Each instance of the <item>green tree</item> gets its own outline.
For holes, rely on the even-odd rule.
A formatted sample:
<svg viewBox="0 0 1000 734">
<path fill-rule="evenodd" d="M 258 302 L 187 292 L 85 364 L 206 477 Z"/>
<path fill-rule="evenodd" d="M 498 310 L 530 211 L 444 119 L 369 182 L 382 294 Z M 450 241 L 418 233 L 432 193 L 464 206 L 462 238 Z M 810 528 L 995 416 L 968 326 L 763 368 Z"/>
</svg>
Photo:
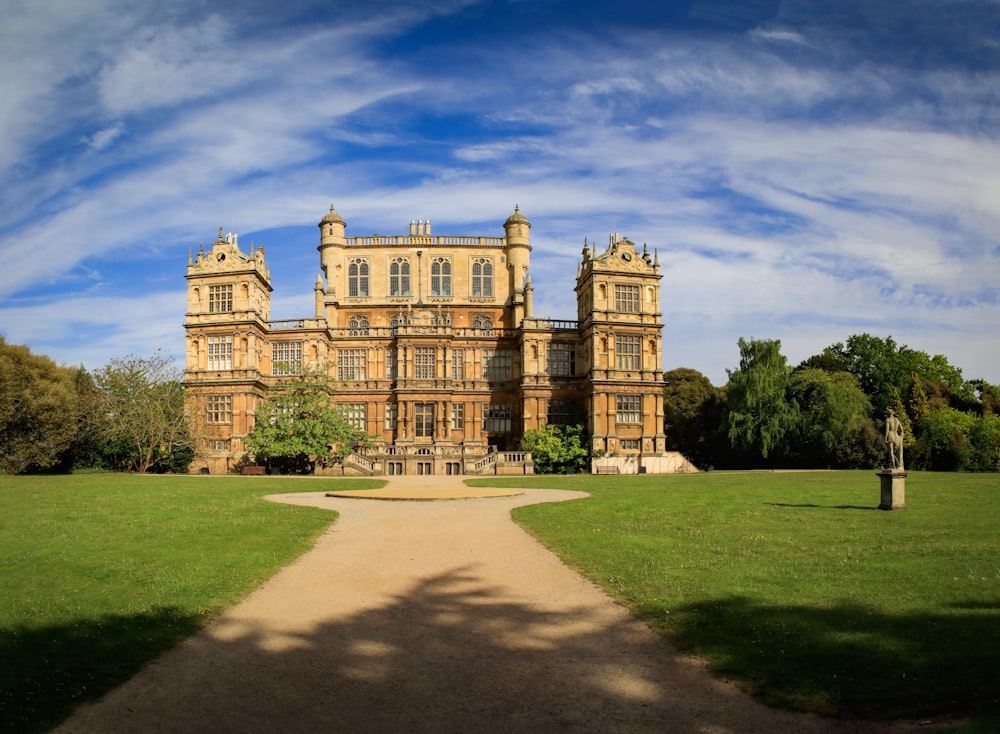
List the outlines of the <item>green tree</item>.
<svg viewBox="0 0 1000 734">
<path fill-rule="evenodd" d="M 536 429 L 530 429 L 524 432 L 520 442 L 521 450 L 532 452 L 535 473 L 542 474 L 566 473 L 569 469 L 580 471 L 585 469 L 588 456 L 587 444 L 584 425 L 580 424 L 564 426 L 548 424 Z"/>
<path fill-rule="evenodd" d="M 922 422 L 919 449 L 924 469 L 942 471 L 952 470 L 959 471 L 975 466 L 975 453 L 970 437 L 976 427 L 977 417 L 954 408 L 942 408 L 930 412 Z"/>
<path fill-rule="evenodd" d="M 993 413 L 985 413 L 976 419 L 976 422 L 970 431 L 969 437 L 975 455 L 967 468 L 979 471 L 1000 471 L 1000 415 Z"/>
<path fill-rule="evenodd" d="M 868 469 L 878 467 L 886 462 L 887 450 L 883 434 L 878 431 L 872 419 L 867 418 L 851 426 L 846 437 L 838 447 L 836 453 L 836 462 L 841 468 L 852 469 Z"/>
<path fill-rule="evenodd" d="M 49 470 L 57 466 L 72 446 L 77 436 L 78 403 L 73 380 L 74 370 L 58 366 L 48 357 L 32 354 L 27 346 L 9 345 L 0 335 L 0 470 L 12 474 L 34 471 Z"/>
<path fill-rule="evenodd" d="M 854 376 L 846 372 L 829 372 L 819 369 L 808 368 L 796 370 L 790 377 L 788 395 L 790 401 L 798 407 L 796 438 L 794 450 L 802 464 L 808 466 L 828 466 L 837 462 L 837 450 L 848 437 L 852 428 L 867 419 L 870 403 Z"/>
<path fill-rule="evenodd" d="M 922 381 L 916 373 L 912 373 L 911 381 L 908 392 L 907 409 L 907 414 L 912 424 L 918 426 L 931 410 L 930 402 Z"/>
<path fill-rule="evenodd" d="M 723 434 L 724 401 L 722 391 L 712 385 L 708 378 L 698 371 L 688 368 L 678 368 L 664 373 L 664 429 L 670 449 L 678 451 L 698 466 L 708 466 L 718 464 L 723 455 L 728 453 L 727 439 Z"/>
<path fill-rule="evenodd" d="M 932 385 L 935 392 L 949 405 L 953 402 L 962 406 L 976 402 L 972 386 L 963 379 L 961 370 L 949 364 L 943 355 L 930 356 L 924 352 L 896 343 L 891 336 L 884 339 L 866 333 L 849 337 L 845 343 L 838 343 L 824 349 L 822 359 L 824 364 L 840 365 L 843 370 L 855 375 L 862 389 L 870 397 L 875 415 L 884 415 L 893 391 L 907 395 L 914 374 L 918 375 L 926 390 Z M 806 361 L 821 359 L 817 356 Z"/>
<path fill-rule="evenodd" d="M 781 352 L 779 340 L 747 340 L 740 338 L 738 342 L 741 356 L 739 369 L 728 371 L 729 381 L 727 386 L 729 438 L 735 448 L 745 451 L 751 455 L 757 454 L 765 460 L 777 449 L 783 448 L 785 435 L 795 422 L 795 407 L 787 401 L 786 396 L 789 380 L 789 369 Z"/>
<path fill-rule="evenodd" d="M 183 390 L 178 371 L 166 353 L 159 351 L 151 357 L 130 356 L 113 359 L 93 376 L 97 394 L 97 406 L 90 418 L 89 428 L 103 443 L 105 452 L 119 469 L 143 473 L 155 470 L 186 470 L 186 465 L 179 467 L 176 459 L 191 456 L 191 443 L 184 408 Z"/>
<path fill-rule="evenodd" d="M 256 460 L 291 473 L 313 473 L 318 466 L 325 466 L 342 461 L 358 444 L 366 444 L 371 438 L 355 425 L 331 402 L 335 391 L 335 384 L 326 370 L 320 369 L 278 383 L 256 410 L 254 429 L 244 442 Z"/>
</svg>

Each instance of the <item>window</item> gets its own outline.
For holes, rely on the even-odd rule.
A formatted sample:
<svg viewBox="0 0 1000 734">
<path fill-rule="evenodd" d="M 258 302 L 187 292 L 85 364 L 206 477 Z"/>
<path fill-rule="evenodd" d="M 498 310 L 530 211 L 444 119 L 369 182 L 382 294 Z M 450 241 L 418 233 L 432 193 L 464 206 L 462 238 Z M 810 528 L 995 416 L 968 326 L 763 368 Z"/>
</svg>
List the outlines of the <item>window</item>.
<svg viewBox="0 0 1000 734">
<path fill-rule="evenodd" d="M 390 296 L 410 296 L 410 264 L 408 259 L 403 257 L 397 257 L 390 260 L 389 273 L 389 290 Z"/>
<path fill-rule="evenodd" d="M 638 439 L 622 439 L 619 441 L 620 449 L 626 451 L 638 451 L 639 447 L 639 443 Z"/>
<path fill-rule="evenodd" d="M 615 302 L 617 311 L 631 313 L 639 313 L 640 309 L 640 290 L 638 285 L 627 285 L 615 284 Z"/>
<path fill-rule="evenodd" d="M 414 378 L 419 379 L 434 379 L 435 375 L 434 364 L 435 352 L 435 348 L 431 347 L 418 347 L 414 349 Z"/>
<path fill-rule="evenodd" d="M 230 395 L 212 395 L 207 398 L 206 404 L 207 410 L 207 423 L 212 424 L 231 424 L 232 420 L 232 400 Z"/>
<path fill-rule="evenodd" d="M 397 425 L 397 404 L 386 404 L 385 409 L 385 429 L 389 430 L 396 429 Z"/>
<path fill-rule="evenodd" d="M 367 261 L 362 259 L 351 260 L 348 266 L 348 295 L 351 297 L 365 297 L 369 296 L 369 265 Z"/>
<path fill-rule="evenodd" d="M 386 379 L 391 380 L 396 380 L 398 377 L 398 354 L 396 349 L 391 348 L 386 350 Z"/>
<path fill-rule="evenodd" d="M 451 358 L 451 379 L 456 381 L 464 379 L 464 350 L 460 349 L 456 349 L 452 351 Z"/>
<path fill-rule="evenodd" d="M 208 370 L 228 370 L 232 369 L 232 336 L 213 336 L 208 338 Z"/>
<path fill-rule="evenodd" d="M 339 407 L 342 413 L 350 424 L 359 430 L 366 431 L 366 408 L 365 404 L 345 404 Z"/>
<path fill-rule="evenodd" d="M 493 268 L 492 261 L 488 258 L 478 258 L 473 260 L 472 269 L 472 296 L 477 297 L 493 297 Z"/>
<path fill-rule="evenodd" d="M 616 368 L 624 370 L 639 370 L 641 367 L 641 348 L 639 336 L 621 336 L 619 335 L 615 337 L 615 353 Z"/>
<path fill-rule="evenodd" d="M 547 406 L 547 423 L 555 425 L 570 425 L 574 414 L 574 403 L 564 400 L 549 400 Z"/>
<path fill-rule="evenodd" d="M 340 349 L 338 352 L 338 360 L 337 364 L 338 380 L 344 381 L 361 380 L 366 380 L 366 350 L 362 349 Z"/>
<path fill-rule="evenodd" d="M 449 260 L 442 257 L 433 259 L 431 266 L 431 296 L 451 297 L 451 289 L 451 264 Z"/>
<path fill-rule="evenodd" d="M 302 342 L 280 342 L 272 344 L 272 375 L 296 375 L 302 373 Z"/>
<path fill-rule="evenodd" d="M 641 396 L 620 395 L 616 397 L 616 419 L 618 423 L 641 423 Z"/>
<path fill-rule="evenodd" d="M 473 319 L 473 328 L 478 331 L 482 331 L 487 335 L 491 334 L 493 326 L 491 319 L 485 316 L 478 316 Z"/>
<path fill-rule="evenodd" d="M 414 403 L 415 413 L 414 412 L 415 425 L 415 435 L 418 437 L 433 437 L 434 411 L 434 403 Z"/>
<path fill-rule="evenodd" d="M 485 406 L 484 413 L 484 430 L 488 432 L 499 433 L 506 433 L 511 431 L 511 406 L 500 404 L 490 404 Z"/>
<path fill-rule="evenodd" d="M 224 439 L 221 440 L 214 440 L 212 443 L 212 449 L 215 451 L 229 451 L 229 441 Z"/>
<path fill-rule="evenodd" d="M 209 313 L 215 313 L 233 311 L 233 286 L 231 285 L 223 285 L 209 286 Z"/>
<path fill-rule="evenodd" d="M 572 375 L 575 371 L 575 351 L 570 345 L 551 344 L 548 346 L 547 359 L 547 374 L 551 376 L 567 376 Z"/>
<path fill-rule="evenodd" d="M 511 354 L 510 350 L 502 349 L 483 349 L 484 376 L 487 381 L 494 382 L 506 381 L 511 379 Z"/>
<path fill-rule="evenodd" d="M 357 314 L 350 319 L 348 326 L 350 336 L 367 336 L 369 333 L 369 323 L 367 318 L 365 315 Z"/>
<path fill-rule="evenodd" d="M 452 404 L 451 409 L 451 430 L 464 430 L 464 404 Z"/>
</svg>

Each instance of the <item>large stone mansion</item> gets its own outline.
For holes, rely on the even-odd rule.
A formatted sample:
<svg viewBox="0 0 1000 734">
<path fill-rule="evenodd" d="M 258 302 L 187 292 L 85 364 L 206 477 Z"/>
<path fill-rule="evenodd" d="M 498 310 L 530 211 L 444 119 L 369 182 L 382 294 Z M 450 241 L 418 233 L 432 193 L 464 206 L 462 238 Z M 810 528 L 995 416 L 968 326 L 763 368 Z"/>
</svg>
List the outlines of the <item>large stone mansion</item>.
<svg viewBox="0 0 1000 734">
<path fill-rule="evenodd" d="M 191 471 L 224 474 L 246 458 L 244 439 L 252 429 L 255 409 L 275 383 L 293 378 L 311 365 L 327 365 L 340 388 L 334 400 L 351 421 L 377 439 L 345 460 L 344 472 L 368 475 L 514 473 L 531 472 L 531 458 L 518 450 L 522 432 L 545 424 L 587 423 L 595 470 L 660 473 L 689 468 L 681 456 L 666 450 L 663 420 L 661 277 L 658 258 L 616 233 L 602 253 L 585 243 L 576 278 L 577 321 L 562 321 L 535 317 L 530 272 L 530 223 L 517 207 L 503 224 L 504 236 L 432 235 L 430 221 L 411 222 L 407 235 L 346 237 L 346 222 L 332 207 L 319 223 L 320 269 L 315 286 L 315 313 L 309 317 L 276 321 L 270 315 L 271 282 L 263 247 L 241 251 L 236 234 L 227 234 L 189 258 L 187 280 L 185 396 L 199 445 Z"/>
</svg>

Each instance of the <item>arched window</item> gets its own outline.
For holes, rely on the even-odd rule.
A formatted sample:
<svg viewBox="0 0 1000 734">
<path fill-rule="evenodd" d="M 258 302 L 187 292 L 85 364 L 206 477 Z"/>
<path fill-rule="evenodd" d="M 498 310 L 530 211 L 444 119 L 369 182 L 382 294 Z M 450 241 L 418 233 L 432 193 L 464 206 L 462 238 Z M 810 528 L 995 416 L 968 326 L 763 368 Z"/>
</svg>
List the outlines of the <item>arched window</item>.
<svg viewBox="0 0 1000 734">
<path fill-rule="evenodd" d="M 451 288 L 451 263 L 445 258 L 435 258 L 432 263 L 431 268 L 431 295 L 435 296 L 450 297 L 452 293 Z"/>
<path fill-rule="evenodd" d="M 350 336 L 367 336 L 369 333 L 369 323 L 366 316 L 359 314 L 352 317 L 349 322 L 349 332 Z"/>
<path fill-rule="evenodd" d="M 389 275 L 389 291 L 391 296 L 410 296 L 410 264 L 407 258 L 398 257 L 394 258 L 390 261 Z"/>
<path fill-rule="evenodd" d="M 348 268 L 348 295 L 351 297 L 365 297 L 369 296 L 369 266 L 367 261 L 359 259 L 350 261 Z"/>
<path fill-rule="evenodd" d="M 493 266 L 491 261 L 486 258 L 479 258 L 473 261 L 472 270 L 472 296 L 477 297 L 493 297 Z"/>
<path fill-rule="evenodd" d="M 473 328 L 476 330 L 482 331 L 488 335 L 492 332 L 493 325 L 489 317 L 484 316 L 474 317 L 473 324 Z"/>
</svg>

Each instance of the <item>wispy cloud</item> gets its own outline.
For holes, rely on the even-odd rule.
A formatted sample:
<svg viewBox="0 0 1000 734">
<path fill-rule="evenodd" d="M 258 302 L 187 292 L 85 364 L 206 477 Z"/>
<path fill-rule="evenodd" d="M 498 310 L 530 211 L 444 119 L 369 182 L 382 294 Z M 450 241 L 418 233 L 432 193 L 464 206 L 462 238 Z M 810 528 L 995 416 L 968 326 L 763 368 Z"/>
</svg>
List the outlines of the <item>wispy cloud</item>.
<svg viewBox="0 0 1000 734">
<path fill-rule="evenodd" d="M 63 356 L 85 353 L 71 335 L 87 333 L 87 358 L 109 357 L 159 339 L 182 343 L 183 269 L 189 248 L 213 237 L 217 227 L 283 238 L 266 242 L 276 282 L 275 318 L 301 316 L 281 309 L 310 309 L 316 269 L 315 224 L 332 197 L 354 233 L 403 231 L 410 218 L 432 218 L 437 232 L 495 233 L 516 202 L 533 222 L 536 311 L 572 319 L 576 310 L 567 298 L 584 236 L 602 242 L 613 228 L 658 249 L 663 267 L 667 366 L 694 366 L 720 382 L 740 335 L 776 336 L 801 359 L 858 331 L 886 332 L 927 351 L 945 353 L 968 372 L 1000 380 L 992 331 L 998 315 L 1000 159 L 999 48 L 987 38 L 997 13 L 969 0 L 965 25 L 951 18 L 933 44 L 938 63 L 915 57 L 939 13 L 929 4 L 916 5 L 913 47 L 898 23 L 874 7 L 853 8 L 871 27 L 848 35 L 851 13 L 834 13 L 799 2 L 747 7 L 705 2 L 675 26 L 637 22 L 626 36 L 575 21 L 569 7 L 516 5 L 515 33 L 496 37 L 477 3 L 390 4 L 377 13 L 344 4 L 325 14 L 301 6 L 202 9 L 185 3 L 168 11 L 125 3 L 18 5 L 0 11 L 0 55 L 20 73 L 0 77 L 0 90 L 11 103 L 0 110 L 0 249 L 6 266 L 0 273 L 0 331 Z M 953 41 L 964 27 L 971 57 Z M 134 314 L 147 314 L 148 327 L 136 326 Z M 74 314 L 74 328 L 65 329 L 67 308 Z M 170 312 L 149 313 L 147 301 Z"/>
</svg>

